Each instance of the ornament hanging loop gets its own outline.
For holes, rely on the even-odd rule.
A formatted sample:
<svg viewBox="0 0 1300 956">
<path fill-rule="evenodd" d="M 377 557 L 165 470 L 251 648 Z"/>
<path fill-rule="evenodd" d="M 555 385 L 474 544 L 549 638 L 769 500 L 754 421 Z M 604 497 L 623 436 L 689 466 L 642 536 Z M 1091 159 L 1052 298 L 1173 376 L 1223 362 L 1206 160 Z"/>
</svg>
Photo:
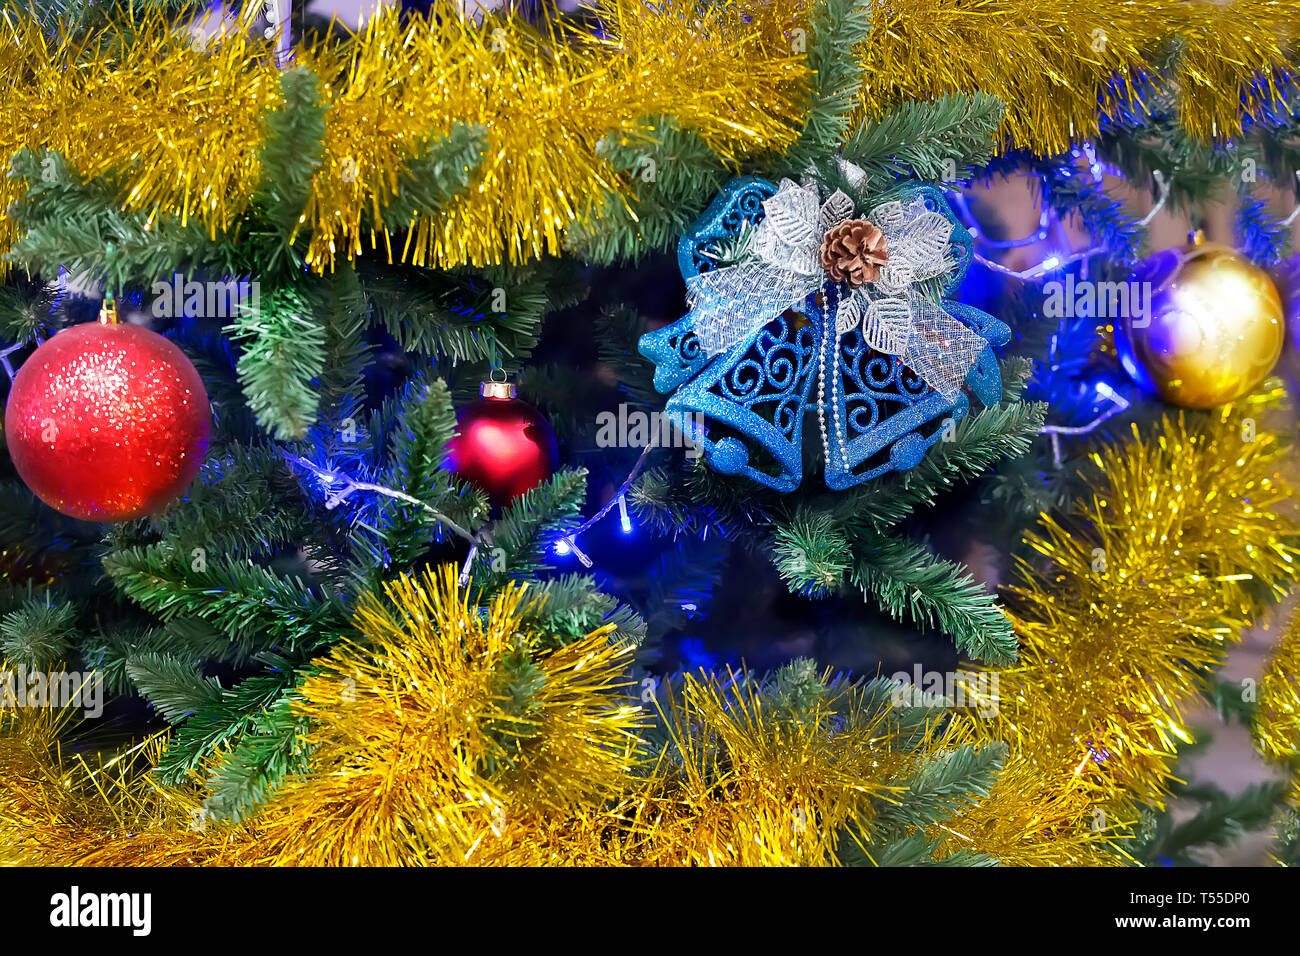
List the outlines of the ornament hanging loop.
<svg viewBox="0 0 1300 956">
<path fill-rule="evenodd" d="M 517 387 L 508 381 L 508 375 L 504 368 L 500 366 L 494 343 L 491 356 L 490 367 L 487 380 L 480 383 L 480 396 L 489 399 L 513 399 L 517 397 Z"/>
<path fill-rule="evenodd" d="M 517 389 L 515 384 L 509 382 L 505 370 L 495 365 L 489 372 L 488 379 L 480 383 L 480 396 L 487 399 L 513 399 L 517 397 Z M 496 378 L 499 373 L 500 379 Z"/>
<path fill-rule="evenodd" d="M 98 319 L 99 324 L 104 325 L 114 325 L 119 324 L 119 318 L 117 313 L 116 302 L 111 292 L 106 292 L 101 307 Z"/>
<path fill-rule="evenodd" d="M 113 283 L 113 268 L 114 246 L 110 243 L 105 245 L 106 273 L 103 299 L 98 319 L 99 324 L 106 325 L 114 325 L 119 323 L 116 305 L 116 298 Z"/>
</svg>

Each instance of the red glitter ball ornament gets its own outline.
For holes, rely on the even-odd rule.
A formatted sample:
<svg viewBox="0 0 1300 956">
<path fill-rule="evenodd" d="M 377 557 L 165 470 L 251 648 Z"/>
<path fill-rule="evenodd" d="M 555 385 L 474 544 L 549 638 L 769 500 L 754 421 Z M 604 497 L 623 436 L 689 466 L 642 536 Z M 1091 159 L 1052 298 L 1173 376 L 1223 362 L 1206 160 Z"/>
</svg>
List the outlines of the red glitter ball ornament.
<svg viewBox="0 0 1300 956">
<path fill-rule="evenodd" d="M 457 412 L 458 434 L 446 445 L 444 465 L 460 477 L 485 491 L 493 504 L 504 505 L 552 475 L 558 460 L 557 441 L 549 424 L 535 408 L 517 399 L 514 385 L 501 382 L 483 382 L 480 388 L 481 398 Z"/>
<path fill-rule="evenodd" d="M 210 428 L 208 396 L 197 370 L 174 343 L 142 327 L 106 321 L 99 322 L 77 325 L 58 332 L 36 350 L 16 374 L 7 403 L 4 422 L 9 453 L 22 480 L 43 502 L 71 517 L 102 522 L 124 521 L 158 511 L 184 491 L 195 477 L 206 451 Z"/>
</svg>

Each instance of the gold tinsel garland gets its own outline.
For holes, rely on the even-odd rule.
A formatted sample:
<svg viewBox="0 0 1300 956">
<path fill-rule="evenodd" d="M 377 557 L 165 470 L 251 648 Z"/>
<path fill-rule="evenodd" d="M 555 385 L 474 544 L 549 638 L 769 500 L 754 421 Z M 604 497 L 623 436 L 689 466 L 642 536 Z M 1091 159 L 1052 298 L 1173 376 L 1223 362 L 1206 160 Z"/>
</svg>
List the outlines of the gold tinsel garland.
<svg viewBox="0 0 1300 956">
<path fill-rule="evenodd" d="M 653 714 L 625 692 L 627 651 L 609 644 L 603 632 L 553 652 L 521 623 L 528 592 L 520 586 L 497 595 L 484 616 L 456 585 L 454 569 L 399 580 L 361 604 L 356 617 L 367 644 L 336 647 L 300 689 L 297 712 L 311 721 L 312 770 L 288 783 L 250 824 L 192 826 L 200 792 L 160 788 L 140 769 L 92 769 L 61 756 L 61 719 L 47 711 L 0 713 L 0 839 L 8 862 L 137 865 L 419 863 L 532 864 L 834 864 L 840 857 L 839 832 L 871 833 L 870 797 L 889 801 L 910 768 L 962 745 L 1009 744 L 1007 763 L 990 791 L 931 832 L 945 853 L 968 849 L 1010 865 L 1119 864 L 1136 805 L 1163 800 L 1178 742 L 1191 739 L 1180 713 L 1196 700 L 1243 623 L 1297 578 L 1300 528 L 1277 506 L 1292 494 L 1279 472 L 1281 445 L 1246 419 L 1259 414 L 1262 401 L 1195 418 L 1167 418 L 1152 434 L 1097 453 L 1094 492 L 1067 516 L 1044 521 L 1031 543 L 1046 561 L 1038 571 L 1023 563 L 1011 595 L 1022 660 L 999 671 L 999 710 L 991 720 L 963 714 L 903 742 L 883 716 L 849 702 L 832 715 L 822 702 L 799 721 L 784 720 L 744 679 L 690 676 L 658 705 L 670 738 L 659 761 L 649 765 L 639 743 Z M 522 654 L 543 678 L 530 710 L 514 711 L 498 682 L 501 666 Z M 1265 685 L 1267 699 L 1295 701 L 1293 674 Z M 1273 737 L 1294 731 L 1275 723 Z"/>
<path fill-rule="evenodd" d="M 559 649 L 538 655 L 536 637 L 522 624 L 526 587 L 512 586 L 499 593 L 483 618 L 457 585 L 455 569 L 449 566 L 420 580 L 406 577 L 385 586 L 386 602 L 367 597 L 355 616 L 367 646 L 343 645 L 303 684 L 297 713 L 312 720 L 313 774 L 292 783 L 259 820 L 259 850 L 270 863 L 358 864 L 523 862 L 515 852 L 519 832 L 531 833 L 532 823 L 578 810 L 594 813 L 625 790 L 634 766 L 644 713 L 625 693 L 630 648 L 611 645 L 605 629 Z M 536 661 L 528 709 L 516 712 L 500 684 L 502 668 L 511 659 Z"/>
<path fill-rule="evenodd" d="M 1300 754 L 1300 613 L 1293 612 L 1292 618 L 1282 635 L 1271 649 L 1267 665 L 1258 688 L 1257 707 L 1252 729 L 1257 746 L 1263 755 L 1273 760 L 1288 761 Z"/>
<path fill-rule="evenodd" d="M 1272 648 L 1260 683 L 1252 729 L 1256 747 L 1263 756 L 1277 763 L 1291 779 L 1286 808 L 1279 821 L 1279 835 L 1300 841 L 1300 831 L 1300 747 L 1300 614 L 1293 609 L 1291 620 Z"/>
<path fill-rule="evenodd" d="M 685 675 L 680 699 L 671 695 L 662 705 L 672 739 L 642 802 L 641 816 L 653 822 L 639 848 L 638 862 L 647 865 L 724 865 L 757 866 L 835 865 L 841 829 L 850 825 L 864 832 L 870 827 L 869 797 L 891 800 L 896 781 L 918 762 L 948 751 L 947 734 L 930 725 L 908 746 L 882 712 L 870 712 L 862 706 L 861 687 L 849 688 L 833 714 L 823 699 L 799 720 L 783 719 L 744 676 L 729 671 L 724 677 Z"/>
<path fill-rule="evenodd" d="M 649 116 L 672 112 L 725 158 L 784 147 L 793 140 L 808 69 L 788 46 L 774 48 L 765 30 L 738 29 L 737 8 L 725 3 L 701 13 L 687 0 L 669 0 L 651 9 L 628 0 L 603 0 L 610 37 L 540 36 L 516 19 L 493 19 L 479 26 L 460 17 L 452 0 L 438 0 L 429 16 L 403 23 L 391 8 L 369 22 L 354 40 L 299 51 L 295 60 L 319 74 L 326 113 L 325 151 L 300 222 L 312 231 L 308 259 L 317 268 L 330 268 L 338 254 L 351 259 L 362 250 L 362 215 L 387 207 L 406 165 L 424 144 L 459 122 L 484 124 L 490 134 L 484 161 L 470 190 L 437 218 L 419 218 L 398 250 L 411 262 L 441 266 L 525 261 L 559 249 L 564 228 L 591 213 L 606 193 L 631 194 L 596 150 L 605 133 L 636 137 Z M 116 175 L 128 210 L 201 221 L 212 236 L 235 229 L 257 186 L 264 114 L 281 103 L 279 72 L 268 43 L 242 29 L 203 50 L 155 13 L 132 25 L 131 61 L 123 64 L 111 48 L 48 41 L 35 21 L 5 19 L 0 34 L 0 94 L 7 106 L 0 116 L 0 156 L 24 148 L 57 150 L 84 176 Z M 0 209 L 21 196 L 24 183 L 6 179 L 0 182 Z M 12 222 L 0 217 L 0 251 L 18 239 Z M 370 242 L 391 250 L 394 236 L 366 234 Z"/>
<path fill-rule="evenodd" d="M 1219 3 L 1206 0 L 1052 0 L 907 0 L 875 3 L 871 37 L 860 49 L 871 83 L 862 96 L 866 115 L 877 116 L 904 100 L 977 90 L 997 95 L 1008 105 L 1004 126 L 1010 144 L 1042 155 L 1058 152 L 1097 133 L 1099 108 L 1110 109 L 1133 93 L 1140 76 L 1150 74 L 1162 47 L 1177 39 L 1183 50 L 1173 77 L 1154 77 L 1163 89 L 1180 91 L 1180 122 L 1193 137 L 1206 140 L 1240 135 L 1243 116 L 1257 118 L 1264 108 L 1278 104 L 1278 89 L 1300 27 L 1300 11 L 1295 4 L 1271 0 Z"/>
<path fill-rule="evenodd" d="M 417 578 L 402 578 L 363 600 L 356 614 L 368 646 L 343 644 L 321 659 L 301 686 L 294 707 L 314 728 L 303 742 L 312 752 L 312 774 L 289 780 L 275 801 L 249 825 L 208 821 L 196 790 L 159 786 L 140 765 L 118 773 L 65 760 L 57 743 L 72 719 L 68 710 L 9 708 L 0 713 L 0 861 L 94 865 L 316 865 L 617 863 L 600 836 L 620 819 L 617 798 L 637 786 L 638 734 L 646 713 L 623 692 L 630 649 L 610 644 L 606 628 L 557 650 L 539 651 L 535 635 L 522 624 L 526 587 L 501 590 L 484 616 L 456 586 L 455 568 Z M 515 709 L 501 680 L 503 666 L 522 660 L 536 664 L 525 676 L 535 683 L 527 709 Z"/>
<path fill-rule="evenodd" d="M 156 737 L 93 765 L 81 756 L 64 755 L 63 740 L 78 729 L 79 718 L 72 708 L 0 706 L 0 865 L 62 865 L 112 863 L 124 846 L 134 858 L 151 860 L 154 865 L 192 865 L 208 861 L 220 844 L 215 831 L 206 835 L 193 828 L 202 807 L 202 795 L 196 788 L 162 788 L 153 784 L 149 773 L 157 758 L 162 740 Z"/>
<path fill-rule="evenodd" d="M 952 847 L 974 847 L 1008 862 L 1100 863 L 1080 823 L 1107 839 L 1125 836 L 1136 804 L 1163 802 L 1179 743 L 1193 739 L 1181 713 L 1207 689 L 1207 680 L 1245 624 L 1294 583 L 1300 571 L 1300 528 L 1284 508 L 1294 493 L 1278 470 L 1283 451 L 1275 436 L 1256 429 L 1255 415 L 1278 396 L 1270 393 L 1242 406 L 1226 407 L 1193 425 L 1182 417 L 1166 418 L 1152 441 L 1140 438 L 1094 455 L 1095 491 L 1064 520 L 1043 516 L 1041 530 L 1028 540 L 1043 559 L 1040 571 L 1021 563 L 1019 584 L 1007 589 L 1020 645 L 1020 661 L 999 671 L 1000 707 L 994 721 L 969 724 L 972 740 L 1003 740 L 1011 745 L 1010 764 L 988 798 L 950 825 L 958 835 Z M 1060 829 L 1042 810 L 1069 795 L 1080 816 Z M 1083 841 L 1078 854 L 1056 836 Z"/>
<path fill-rule="evenodd" d="M 806 0 L 727 0 L 702 8 L 689 0 L 668 0 L 650 7 L 630 0 L 600 0 L 603 35 L 542 36 L 508 17 L 476 25 L 459 16 L 452 0 L 436 0 L 429 18 L 402 23 L 391 9 L 371 20 L 355 38 L 298 51 L 295 61 L 321 76 L 327 127 L 324 156 L 300 222 L 312 232 L 308 260 L 319 269 L 359 254 L 366 242 L 411 262 L 441 267 L 525 261 L 560 250 L 566 228 L 595 214 L 608 193 L 630 201 L 629 184 L 609 167 L 596 147 L 603 136 L 636 137 L 648 116 L 671 114 L 730 160 L 779 152 L 792 142 L 802 122 L 808 84 Z M 870 34 L 858 50 L 868 81 L 862 86 L 861 115 L 878 117 L 909 99 L 982 89 L 1006 101 L 1006 144 L 1050 154 L 1097 132 L 1099 109 L 1130 93 L 1136 77 L 1156 72 L 1150 58 L 1176 37 L 1183 50 L 1172 84 L 1180 89 L 1183 125 L 1196 137 L 1230 136 L 1240 132 L 1242 119 L 1274 104 L 1278 77 L 1300 21 L 1293 5 L 1267 0 L 1219 4 L 1178 0 L 875 0 Z M 126 208 L 201 222 L 211 235 L 237 229 L 257 184 L 264 115 L 281 102 L 278 71 L 268 44 L 239 29 L 204 50 L 155 13 L 133 24 L 129 63 L 110 44 L 46 36 L 39 22 L 6 14 L 0 24 L 0 157 L 25 149 L 56 149 L 84 176 L 115 175 Z M 481 123 L 490 131 L 485 161 L 469 192 L 436 217 L 420 216 L 403 238 L 363 226 L 363 216 L 386 208 L 405 166 L 423 145 L 458 122 Z M 22 182 L 0 179 L 0 209 L 22 196 Z M 0 216 L 0 252 L 17 240 L 14 223 Z"/>
<path fill-rule="evenodd" d="M 647 763 L 641 738 L 655 713 L 626 692 L 630 649 L 609 644 L 605 629 L 559 649 L 542 651 L 522 619 L 528 589 L 517 585 L 499 593 L 481 616 L 449 566 L 420 579 L 404 577 L 385 587 L 385 598 L 366 597 L 356 615 L 367 644 L 340 646 L 319 663 L 301 688 L 294 709 L 313 726 L 304 743 L 312 752 L 312 772 L 289 781 L 252 823 L 194 825 L 200 794 L 157 786 L 140 767 L 116 776 L 76 765 L 70 771 L 57 746 L 66 717 L 53 710 L 6 712 L 0 746 L 0 862 L 95 865 L 527 865 L 822 864 L 835 862 L 835 832 L 849 822 L 865 823 L 863 797 L 891 792 L 890 777 L 946 747 L 946 735 L 926 727 L 902 748 L 881 712 L 829 732 L 832 715 L 823 702 L 802 721 L 779 720 L 744 680 L 686 677 L 680 696 L 664 702 L 670 744 L 657 764 Z M 521 655 L 536 663 L 535 688 L 524 711 L 513 709 L 501 683 L 502 666 Z"/>
</svg>

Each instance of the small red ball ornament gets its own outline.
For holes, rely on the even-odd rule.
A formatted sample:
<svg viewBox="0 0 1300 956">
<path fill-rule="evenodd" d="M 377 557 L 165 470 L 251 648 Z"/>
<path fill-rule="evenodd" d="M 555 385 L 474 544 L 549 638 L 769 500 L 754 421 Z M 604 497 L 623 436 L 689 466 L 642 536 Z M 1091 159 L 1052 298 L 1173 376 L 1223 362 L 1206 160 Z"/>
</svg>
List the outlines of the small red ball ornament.
<svg viewBox="0 0 1300 956">
<path fill-rule="evenodd" d="M 103 522 L 123 521 L 156 512 L 183 492 L 196 475 L 206 451 L 210 428 L 209 400 L 199 374 L 178 346 L 144 327 L 115 323 L 107 305 L 99 323 L 80 324 L 58 332 L 36 350 L 15 375 L 6 408 L 4 425 L 9 453 L 22 480 L 44 503 L 74 518 Z"/>
<path fill-rule="evenodd" d="M 557 442 L 550 425 L 536 409 L 516 398 L 515 385 L 503 382 L 483 382 L 480 388 L 481 398 L 457 412 L 458 433 L 446 446 L 444 465 L 460 477 L 485 491 L 493 504 L 504 505 L 552 475 L 558 460 Z"/>
</svg>

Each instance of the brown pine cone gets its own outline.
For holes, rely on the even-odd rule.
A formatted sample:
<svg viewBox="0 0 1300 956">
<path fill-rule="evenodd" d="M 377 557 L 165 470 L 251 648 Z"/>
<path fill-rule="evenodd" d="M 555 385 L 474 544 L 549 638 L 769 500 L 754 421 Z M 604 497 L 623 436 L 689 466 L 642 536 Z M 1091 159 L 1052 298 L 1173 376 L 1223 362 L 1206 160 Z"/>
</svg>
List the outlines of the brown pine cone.
<svg viewBox="0 0 1300 956">
<path fill-rule="evenodd" d="M 887 239 L 878 227 L 866 220 L 845 220 L 826 233 L 820 247 L 820 262 L 827 275 L 835 282 L 847 281 L 853 289 L 877 279 L 888 260 Z"/>
</svg>

